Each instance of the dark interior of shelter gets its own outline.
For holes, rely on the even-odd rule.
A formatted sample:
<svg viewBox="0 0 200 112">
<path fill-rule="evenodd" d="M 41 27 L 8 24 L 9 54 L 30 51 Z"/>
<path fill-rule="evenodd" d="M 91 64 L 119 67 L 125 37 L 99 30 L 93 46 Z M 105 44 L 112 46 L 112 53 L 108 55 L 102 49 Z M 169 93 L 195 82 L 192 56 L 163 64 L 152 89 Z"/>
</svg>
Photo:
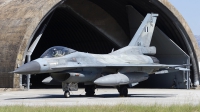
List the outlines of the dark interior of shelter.
<svg viewBox="0 0 200 112">
<path fill-rule="evenodd" d="M 127 6 L 132 6 L 136 10 L 144 17 L 145 17 L 147 13 L 158 13 L 159 15 L 157 21 L 156 26 L 172 40 L 184 51 L 188 54 L 188 52 L 185 44 L 180 33 L 175 26 L 175 24 L 173 21 L 174 18 L 170 17 L 169 14 L 163 12 L 159 4 L 153 0 L 79 0 L 67 0 L 60 5 L 51 12 L 48 15 L 41 23 L 34 36 L 32 42 L 40 34 L 45 25 L 46 25 L 42 36 L 37 46 L 32 55 L 31 60 L 37 59 L 49 48 L 53 46 L 63 46 L 71 48 L 78 51 L 99 54 L 104 54 L 111 53 L 112 49 L 116 50 L 122 47 L 124 47 L 126 42 L 120 41 L 117 44 L 111 37 L 116 38 L 112 36 L 113 32 L 113 29 L 106 31 L 106 26 L 115 26 L 111 22 L 107 24 L 98 21 L 102 14 L 102 18 L 112 18 L 115 22 L 120 28 L 121 32 L 124 32 L 124 37 L 120 38 L 125 38 L 130 41 L 132 37 L 135 32 L 130 32 L 130 25 L 127 10 Z M 42 84 L 43 79 L 49 76 L 49 74 L 38 74 L 31 76 L 31 88 L 59 88 L 62 86 L 50 86 Z M 152 88 L 151 84 L 154 80 L 152 75 L 149 79 L 134 87 L 147 88 Z M 107 15 L 110 17 L 103 17 Z M 134 23 L 140 25 L 140 23 Z M 193 72 L 191 69 L 191 74 Z M 156 87 L 161 87 L 160 85 Z M 94 15 L 98 15 L 97 17 Z"/>
</svg>

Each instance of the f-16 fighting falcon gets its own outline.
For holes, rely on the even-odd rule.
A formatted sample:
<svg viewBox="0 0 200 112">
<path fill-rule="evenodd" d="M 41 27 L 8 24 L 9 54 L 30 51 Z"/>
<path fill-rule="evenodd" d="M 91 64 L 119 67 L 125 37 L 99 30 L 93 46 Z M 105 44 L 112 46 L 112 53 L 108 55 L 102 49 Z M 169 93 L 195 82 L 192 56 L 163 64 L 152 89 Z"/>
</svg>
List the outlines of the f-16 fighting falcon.
<svg viewBox="0 0 200 112">
<path fill-rule="evenodd" d="M 62 88 L 64 92 L 64 97 L 70 97 L 70 91 L 78 90 L 78 83 L 85 83 L 85 91 L 87 96 L 93 96 L 95 92 L 95 85 L 104 86 L 111 86 L 116 87 L 121 97 L 122 96 L 128 96 L 128 91 L 127 86 L 132 87 L 136 85 L 140 82 L 148 79 L 150 73 L 151 74 L 157 73 L 158 74 L 167 73 L 171 70 L 174 71 L 183 70 L 187 70 L 180 67 L 188 65 L 171 65 L 159 64 L 159 60 L 155 57 L 151 56 L 156 54 L 156 47 L 150 45 L 155 26 L 156 20 L 159 14 L 147 14 L 145 18 L 137 31 L 128 46 L 122 48 L 118 50 L 112 52 L 108 54 L 94 54 L 82 52 L 77 51 L 66 47 L 58 46 L 52 47 L 43 53 L 41 57 L 28 63 L 27 63 L 16 69 L 13 73 L 26 74 L 35 74 L 50 73 L 50 76 L 43 80 L 43 83 L 49 84 L 53 84 L 57 82 L 62 83 Z"/>
</svg>

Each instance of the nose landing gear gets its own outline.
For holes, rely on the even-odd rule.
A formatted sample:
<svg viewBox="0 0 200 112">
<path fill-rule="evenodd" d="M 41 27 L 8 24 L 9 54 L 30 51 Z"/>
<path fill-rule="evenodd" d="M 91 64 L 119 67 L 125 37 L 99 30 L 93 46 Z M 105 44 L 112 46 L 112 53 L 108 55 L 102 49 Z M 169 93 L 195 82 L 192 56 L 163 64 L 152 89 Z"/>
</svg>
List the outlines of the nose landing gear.
<svg viewBox="0 0 200 112">
<path fill-rule="evenodd" d="M 78 84 L 76 83 L 68 83 L 62 82 L 62 87 L 64 92 L 64 96 L 65 98 L 69 98 L 70 96 L 70 91 L 77 91 L 78 89 Z"/>
<path fill-rule="evenodd" d="M 71 97 L 70 96 L 70 93 L 67 89 L 64 93 L 64 97 L 67 98 Z"/>
</svg>

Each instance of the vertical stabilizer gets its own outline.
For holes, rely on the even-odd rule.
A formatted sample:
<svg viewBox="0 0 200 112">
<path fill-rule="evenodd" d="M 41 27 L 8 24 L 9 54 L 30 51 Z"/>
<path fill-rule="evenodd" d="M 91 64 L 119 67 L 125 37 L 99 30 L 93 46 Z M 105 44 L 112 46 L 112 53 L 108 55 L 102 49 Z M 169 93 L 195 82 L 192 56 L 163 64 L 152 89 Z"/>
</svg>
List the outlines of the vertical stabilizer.
<svg viewBox="0 0 200 112">
<path fill-rule="evenodd" d="M 150 14 L 148 13 L 142 23 L 137 31 L 133 37 L 131 41 L 128 46 L 138 46 L 149 47 L 150 45 L 150 44 L 154 30 L 156 21 L 157 19 L 158 14 L 152 14 L 154 13 Z"/>
</svg>

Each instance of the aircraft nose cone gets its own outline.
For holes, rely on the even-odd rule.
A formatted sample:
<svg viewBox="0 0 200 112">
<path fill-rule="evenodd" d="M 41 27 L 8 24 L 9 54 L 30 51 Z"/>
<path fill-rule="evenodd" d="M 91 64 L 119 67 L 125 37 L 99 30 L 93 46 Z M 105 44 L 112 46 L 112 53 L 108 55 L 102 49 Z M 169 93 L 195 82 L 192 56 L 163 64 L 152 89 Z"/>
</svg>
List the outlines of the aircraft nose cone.
<svg viewBox="0 0 200 112">
<path fill-rule="evenodd" d="M 36 73 L 40 72 L 40 70 L 41 68 L 39 63 L 35 61 L 33 61 L 28 63 L 27 63 L 18 68 L 14 71 L 12 72 L 14 73 L 27 74 Z"/>
</svg>

